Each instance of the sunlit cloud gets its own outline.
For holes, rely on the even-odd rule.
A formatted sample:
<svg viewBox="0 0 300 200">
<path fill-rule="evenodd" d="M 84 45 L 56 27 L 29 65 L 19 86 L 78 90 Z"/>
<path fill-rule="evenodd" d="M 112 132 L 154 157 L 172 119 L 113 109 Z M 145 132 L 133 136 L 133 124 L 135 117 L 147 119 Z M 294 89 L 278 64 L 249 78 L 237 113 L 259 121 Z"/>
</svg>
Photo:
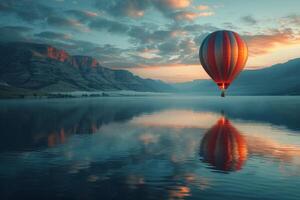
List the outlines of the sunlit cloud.
<svg viewBox="0 0 300 200">
<path fill-rule="evenodd" d="M 184 11 L 176 13 L 175 18 L 177 20 L 187 20 L 191 21 L 195 19 L 195 18 L 202 17 L 206 17 L 214 15 L 214 12 L 195 12 Z"/>
<path fill-rule="evenodd" d="M 160 51 L 157 49 L 147 49 L 147 48 L 143 50 L 139 52 L 138 51 L 138 56 L 139 56 L 146 59 L 150 59 L 160 57 L 160 56 L 156 54 Z"/>
<path fill-rule="evenodd" d="M 286 29 L 282 31 L 279 31 L 276 30 L 271 33 L 267 34 L 251 35 L 244 36 L 245 41 L 246 40 L 248 47 L 250 55 L 250 56 L 254 56 L 264 54 L 266 54 L 273 51 L 295 45 L 299 45 L 300 43 L 300 37 L 296 35 L 294 35 L 292 30 L 290 29 Z"/>
<path fill-rule="evenodd" d="M 179 9 L 188 7 L 190 6 L 192 1 L 190 0 L 163 0 L 163 2 L 171 8 L 175 9 Z"/>
<path fill-rule="evenodd" d="M 207 5 L 200 5 L 196 6 L 196 9 L 201 10 L 201 11 L 210 9 L 211 8 Z"/>
</svg>

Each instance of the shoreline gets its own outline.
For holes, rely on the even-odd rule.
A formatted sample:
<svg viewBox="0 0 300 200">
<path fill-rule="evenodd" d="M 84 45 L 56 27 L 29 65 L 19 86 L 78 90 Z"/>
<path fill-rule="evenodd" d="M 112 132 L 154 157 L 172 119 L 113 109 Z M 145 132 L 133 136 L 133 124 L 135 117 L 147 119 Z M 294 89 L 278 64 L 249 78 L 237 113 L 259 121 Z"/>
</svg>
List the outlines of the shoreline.
<svg viewBox="0 0 300 200">
<path fill-rule="evenodd" d="M 9 99 L 52 99 L 57 98 L 61 99 L 66 98 L 66 99 L 75 98 L 80 98 L 101 97 L 137 97 L 158 96 L 164 96 L 172 94 L 173 93 L 153 92 L 141 92 L 133 91 L 122 90 L 118 91 L 102 91 L 92 92 L 84 91 L 62 92 L 54 92 L 48 93 L 42 92 L 14 93 L 0 94 L 0 99 L 4 99 L 2 100 Z"/>
</svg>

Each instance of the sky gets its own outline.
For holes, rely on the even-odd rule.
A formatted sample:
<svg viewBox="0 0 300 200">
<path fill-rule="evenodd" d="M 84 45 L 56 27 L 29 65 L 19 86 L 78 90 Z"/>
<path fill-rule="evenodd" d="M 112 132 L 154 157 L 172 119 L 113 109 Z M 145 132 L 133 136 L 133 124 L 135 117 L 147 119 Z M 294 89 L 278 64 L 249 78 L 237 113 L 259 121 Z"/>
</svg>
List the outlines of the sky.
<svg viewBox="0 0 300 200">
<path fill-rule="evenodd" d="M 249 57 L 245 69 L 259 69 L 300 57 L 300 0 L 187 0 L 0 0 L 0 42 L 23 41 L 49 44 L 67 51 L 72 55 L 88 55 L 96 58 L 102 66 L 114 69 L 125 69 L 145 78 L 161 79 L 167 82 L 182 82 L 208 78 L 199 61 L 198 53 L 202 40 L 211 32 L 222 29 L 231 30 L 239 33 L 246 42 L 249 50 Z"/>
</svg>

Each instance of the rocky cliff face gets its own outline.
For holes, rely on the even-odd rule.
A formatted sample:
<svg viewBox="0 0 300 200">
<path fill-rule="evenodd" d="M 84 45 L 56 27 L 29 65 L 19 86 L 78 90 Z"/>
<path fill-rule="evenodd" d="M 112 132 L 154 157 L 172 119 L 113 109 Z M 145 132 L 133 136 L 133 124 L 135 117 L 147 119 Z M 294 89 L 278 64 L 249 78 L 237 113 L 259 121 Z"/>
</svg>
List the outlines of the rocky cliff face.
<svg viewBox="0 0 300 200">
<path fill-rule="evenodd" d="M 48 46 L 47 49 L 46 55 L 48 58 L 55 59 L 62 62 L 66 62 L 65 61 L 70 59 L 70 57 L 68 53 L 67 53 L 63 50 L 59 50 L 51 46 Z"/>
<path fill-rule="evenodd" d="M 94 68 L 98 66 L 99 64 L 97 60 L 93 58 L 88 56 L 84 56 L 76 55 L 77 56 L 72 56 L 72 57 L 71 61 L 70 61 L 73 66 L 78 68 L 83 67 L 92 67 Z"/>
<path fill-rule="evenodd" d="M 158 81 L 140 78 L 125 70 L 112 70 L 101 66 L 96 59 L 88 56 L 70 56 L 67 52 L 45 44 L 21 43 L 14 42 L 16 43 L 10 43 L 0 44 L 0 83 L 16 88 L 43 91 L 72 91 L 77 90 L 84 91 L 107 90 L 122 90 L 149 91 L 155 91 L 159 92 L 164 91 L 171 91 L 172 87 L 162 82 Z"/>
</svg>

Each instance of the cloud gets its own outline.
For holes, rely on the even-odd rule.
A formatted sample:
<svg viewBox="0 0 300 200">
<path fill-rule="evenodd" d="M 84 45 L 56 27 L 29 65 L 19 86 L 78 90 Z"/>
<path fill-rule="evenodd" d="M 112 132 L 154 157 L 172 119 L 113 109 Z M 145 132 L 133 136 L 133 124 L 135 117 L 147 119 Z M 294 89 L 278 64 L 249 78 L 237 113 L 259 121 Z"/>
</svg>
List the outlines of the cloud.
<svg viewBox="0 0 300 200">
<path fill-rule="evenodd" d="M 71 35 L 63 33 L 52 32 L 50 31 L 44 31 L 46 32 L 42 32 L 34 35 L 34 36 L 38 37 L 52 40 L 53 39 L 63 40 L 67 40 L 71 39 Z"/>
<path fill-rule="evenodd" d="M 278 48 L 283 48 L 287 46 L 298 44 L 300 44 L 300 37 L 296 35 L 294 35 L 293 31 L 290 29 L 285 29 L 283 30 L 272 30 L 272 32 L 268 34 L 249 35 L 245 35 L 242 37 L 246 40 L 250 54 L 251 55 L 253 56 L 265 54 L 273 51 Z"/>
<path fill-rule="evenodd" d="M 142 26 L 132 26 L 128 32 L 128 34 L 131 38 L 131 41 L 138 44 L 155 44 L 168 40 L 171 36 L 172 38 L 172 31 L 170 30 L 155 30 L 147 29 L 146 27 Z"/>
<path fill-rule="evenodd" d="M 179 9 L 186 8 L 190 6 L 192 1 L 190 0 L 158 0 L 155 2 L 159 1 L 161 5 L 162 5 L 169 8 L 175 9 Z"/>
<path fill-rule="evenodd" d="M 214 12 L 198 12 L 182 11 L 178 11 L 180 12 L 175 12 L 174 14 L 174 18 L 177 20 L 185 20 L 192 21 L 196 18 L 201 17 L 205 17 L 214 15 Z"/>
<path fill-rule="evenodd" d="M 253 16 L 249 15 L 245 16 L 244 15 L 241 19 L 245 24 L 250 25 L 256 25 L 258 22 Z"/>
<path fill-rule="evenodd" d="M 67 14 L 75 17 L 79 20 L 79 21 L 84 22 L 92 19 L 98 16 L 98 13 L 90 11 L 84 10 L 68 10 L 64 12 Z"/>
<path fill-rule="evenodd" d="M 142 50 L 138 52 L 138 56 L 139 56 L 146 59 L 150 59 L 160 57 L 160 56 L 156 54 L 160 52 L 159 51 L 158 49 L 153 49 L 146 48 L 142 49 Z"/>
<path fill-rule="evenodd" d="M 25 0 L 4 0 L 0 1 L 0 12 L 8 14 L 13 14 L 25 21 L 29 22 L 33 22 L 39 20 L 43 20 L 49 16 L 50 15 L 54 14 L 54 10 L 50 7 L 39 3 L 37 1 L 29 0 L 23 1 Z"/>
<path fill-rule="evenodd" d="M 161 12 L 164 16 L 169 17 L 171 13 L 178 10 L 187 8 L 191 5 L 192 1 L 190 0 L 109 0 L 111 1 L 105 0 L 96 0 L 96 4 L 95 2 L 96 7 L 112 16 L 117 17 L 124 17 L 139 18 L 144 16 L 147 9 L 154 8 Z"/>
<path fill-rule="evenodd" d="M 225 29 L 234 30 L 238 30 L 239 29 L 238 26 L 237 26 L 234 24 L 230 22 L 226 22 L 222 23 L 222 24 Z"/>
<path fill-rule="evenodd" d="M 190 24 L 179 27 L 178 28 L 185 31 L 197 36 L 202 34 L 204 33 L 211 32 L 215 31 L 219 29 L 218 27 L 212 25 L 212 24 L 207 23 L 205 24 Z"/>
<path fill-rule="evenodd" d="M 104 11 L 113 16 L 120 17 L 126 16 L 128 17 L 132 17 L 136 18 L 137 17 L 141 17 L 144 15 L 144 11 L 148 8 L 149 8 L 151 4 L 151 0 L 113 0 L 109 1 L 97 0 L 96 3 L 96 7 L 100 8 L 99 9 Z"/>
<path fill-rule="evenodd" d="M 48 24 L 49 25 L 55 27 L 66 29 L 73 29 L 83 31 L 88 31 L 88 29 L 79 21 L 75 19 L 69 18 L 58 16 L 51 16 L 47 18 L 46 21 Z"/>
<path fill-rule="evenodd" d="M 89 27 L 94 30 L 101 30 L 99 31 L 105 30 L 112 33 L 125 34 L 129 30 L 129 26 L 125 24 L 121 23 L 117 21 L 114 21 L 102 18 L 99 18 L 94 20 L 89 23 Z"/>
<path fill-rule="evenodd" d="M 200 5 L 196 6 L 196 9 L 203 11 L 204 10 L 208 10 L 211 8 L 207 5 Z"/>
<path fill-rule="evenodd" d="M 33 29 L 28 27 L 22 26 L 2 26 L 4 27 L 0 27 L 0 36 L 1 34 L 0 41 L 3 42 L 20 41 L 26 41 L 27 39 L 26 34 L 29 34 L 32 30 Z"/>
<path fill-rule="evenodd" d="M 284 24 L 291 24 L 298 25 L 299 27 L 300 23 L 300 15 L 294 14 L 293 15 L 289 15 L 280 19 L 280 23 L 281 22 Z"/>
</svg>

